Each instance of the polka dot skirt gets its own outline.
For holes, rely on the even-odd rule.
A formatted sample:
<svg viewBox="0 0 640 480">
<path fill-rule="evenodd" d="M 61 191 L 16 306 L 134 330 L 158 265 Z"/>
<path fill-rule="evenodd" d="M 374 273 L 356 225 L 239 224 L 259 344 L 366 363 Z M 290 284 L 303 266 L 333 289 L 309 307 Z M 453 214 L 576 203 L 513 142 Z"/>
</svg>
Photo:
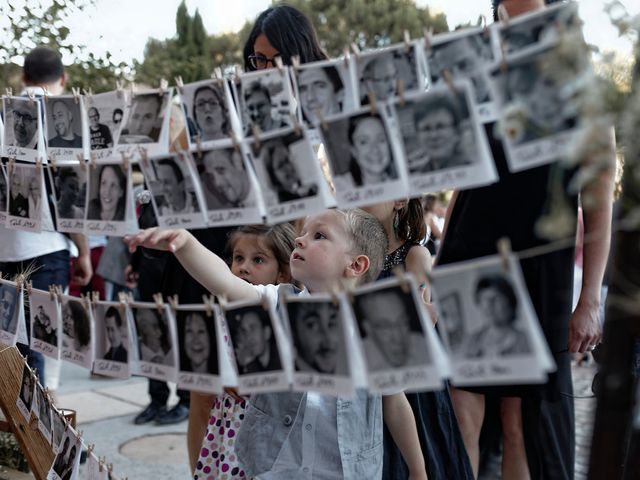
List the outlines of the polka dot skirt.
<svg viewBox="0 0 640 480">
<path fill-rule="evenodd" d="M 217 397 L 211 410 L 207 433 L 204 439 L 193 480 L 219 480 L 246 479 L 244 471 L 240 468 L 235 451 L 235 440 L 244 415 L 247 400 L 239 401 L 229 395 L 225 394 Z"/>
</svg>

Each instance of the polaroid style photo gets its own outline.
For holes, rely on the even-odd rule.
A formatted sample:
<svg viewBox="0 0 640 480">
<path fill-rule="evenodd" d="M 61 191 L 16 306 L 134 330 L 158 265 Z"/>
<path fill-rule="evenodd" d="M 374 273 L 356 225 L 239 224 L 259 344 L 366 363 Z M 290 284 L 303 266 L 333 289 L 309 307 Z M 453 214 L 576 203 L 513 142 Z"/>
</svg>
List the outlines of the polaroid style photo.
<svg viewBox="0 0 640 480">
<path fill-rule="evenodd" d="M 425 54 L 433 86 L 445 85 L 453 80 L 467 79 L 471 81 L 474 93 L 473 98 L 476 111 L 481 122 L 485 123 L 494 121 L 498 117 L 486 76 L 486 69 L 494 60 L 491 29 L 481 27 L 479 28 L 468 28 L 455 32 L 439 34 L 424 40 Z"/>
<path fill-rule="evenodd" d="M 468 80 L 460 80 L 445 86 L 435 86 L 427 92 L 406 95 L 403 101 L 393 101 L 395 121 L 401 136 L 409 174 L 410 196 L 415 197 L 428 192 L 436 192 L 448 189 L 461 189 L 486 185 L 495 182 L 498 178 L 494 162 L 488 144 L 484 127 L 480 122 L 473 105 L 471 84 Z"/>
<path fill-rule="evenodd" d="M 560 73 L 548 65 L 554 61 L 555 45 L 540 45 L 515 54 L 505 59 L 506 65 L 501 60 L 489 68 L 490 85 L 497 104 L 500 108 L 500 115 L 497 126 L 502 135 L 509 169 L 514 172 L 521 171 L 557 161 L 566 155 L 580 131 L 576 100 L 569 92 L 575 90 L 569 86 L 585 73 L 590 67 L 586 58 L 579 59 L 580 53 L 576 53 L 576 62 Z"/>
<path fill-rule="evenodd" d="M 238 302 L 222 305 L 221 314 L 224 318 L 231 342 L 233 351 L 233 367 L 237 374 L 239 393 L 277 392 L 287 390 L 289 386 L 288 370 L 286 366 L 287 353 L 286 337 L 275 311 L 275 306 L 265 300 L 265 302 Z"/>
<path fill-rule="evenodd" d="M 354 391 L 354 381 L 352 377 L 353 366 L 350 360 L 351 356 L 349 351 L 352 347 L 349 341 L 349 330 L 343 306 L 338 299 L 325 294 L 300 297 L 281 296 L 280 311 L 289 330 L 293 356 L 293 391 L 313 391 L 334 395 L 351 395 Z"/>
<path fill-rule="evenodd" d="M 43 120 L 41 116 L 41 99 L 36 97 L 32 98 L 25 97 L 3 96 L 3 109 L 4 129 L 3 156 L 6 157 L 35 163 L 38 158 L 46 158 L 43 130 Z"/>
<path fill-rule="evenodd" d="M 63 95 L 48 98 L 43 102 L 46 128 L 45 136 L 46 138 L 48 158 L 53 159 L 57 162 L 61 160 L 76 160 L 79 154 L 83 158 L 87 158 L 89 148 L 84 134 L 86 127 L 84 100 L 82 96 Z"/>
<path fill-rule="evenodd" d="M 43 435 L 48 441 L 49 445 L 51 442 L 51 438 L 53 429 L 51 405 L 42 388 L 39 384 L 35 388 L 35 397 L 37 405 L 37 410 L 34 411 L 38 418 L 38 428 Z"/>
<path fill-rule="evenodd" d="M 324 118 L 341 113 L 346 113 L 356 110 L 359 102 L 351 72 L 349 61 L 344 59 L 333 59 L 329 60 L 309 63 L 293 67 L 292 74 L 295 85 L 295 95 L 298 102 L 299 116 L 307 127 L 313 129 L 318 128 Z"/>
<path fill-rule="evenodd" d="M 15 345 L 17 336 L 20 311 L 21 293 L 16 283 L 6 280 L 0 279 L 0 342 L 6 345 Z"/>
<path fill-rule="evenodd" d="M 583 28 L 578 12 L 578 2 L 569 1 L 556 3 L 545 8 L 520 15 L 505 22 L 497 23 L 494 50 L 495 58 L 501 58 L 502 54 L 510 55 L 540 44 L 555 43 L 562 34 L 569 31 Z"/>
<path fill-rule="evenodd" d="M 16 405 L 26 421 L 29 422 L 35 394 L 35 389 L 37 382 L 34 372 L 30 369 L 25 360 L 21 383 Z"/>
<path fill-rule="evenodd" d="M 295 110 L 291 85 L 287 69 L 273 68 L 269 69 L 244 73 L 238 77 L 237 96 L 240 115 L 244 134 L 246 137 L 253 136 L 259 136 L 265 133 L 277 132 L 292 125 Z"/>
<path fill-rule="evenodd" d="M 365 106 L 370 104 L 372 97 L 377 101 L 386 102 L 407 92 L 416 91 L 424 91 L 426 84 L 423 67 L 421 68 L 420 46 L 418 42 L 411 42 L 359 53 L 351 57 L 356 64 L 359 105 Z"/>
<path fill-rule="evenodd" d="M 63 165 L 57 164 L 55 169 L 49 166 L 49 177 L 52 182 L 55 200 L 57 231 L 65 233 L 83 233 L 89 195 L 88 191 L 90 167 L 86 162 L 76 160 Z"/>
<path fill-rule="evenodd" d="M 86 466 L 85 469 L 86 480 L 109 480 L 113 478 L 105 465 L 104 460 L 99 459 L 91 450 L 87 454 Z"/>
<path fill-rule="evenodd" d="M 5 171 L 5 167 L 0 162 L 0 226 L 5 226 L 8 210 L 8 182 L 7 177 Z"/>
<path fill-rule="evenodd" d="M 131 341 L 129 333 L 130 329 L 126 309 L 123 304 L 115 302 L 98 302 L 93 305 L 93 314 L 95 322 L 95 348 L 93 366 L 94 373 L 116 378 L 128 378 L 130 374 L 129 361 L 130 363 Z"/>
<path fill-rule="evenodd" d="M 67 295 L 62 295 L 61 301 L 62 340 L 61 355 L 61 359 L 91 370 L 93 357 L 93 322 L 92 313 L 87 300 Z"/>
<path fill-rule="evenodd" d="M 175 318 L 168 305 L 164 305 L 145 302 L 131 303 L 132 329 L 133 333 L 131 373 L 153 379 L 173 382 L 177 381 L 178 363 L 178 350 Z"/>
<path fill-rule="evenodd" d="M 541 383 L 546 381 L 547 373 L 555 369 L 554 364 L 531 302 L 517 258 L 510 256 L 506 267 L 501 256 L 492 256 L 448 266 L 436 267 L 433 272 L 433 287 L 434 303 L 439 313 L 439 330 L 452 363 L 452 383 L 463 386 Z"/>
<path fill-rule="evenodd" d="M 399 279 L 393 278 L 359 288 L 354 291 L 352 304 L 353 314 L 357 324 L 365 362 L 370 390 L 382 393 L 390 393 L 407 390 L 417 390 L 442 389 L 445 374 L 440 367 L 443 358 L 436 362 L 436 357 L 441 356 L 441 349 L 435 344 L 437 338 L 433 331 L 433 326 L 424 308 L 424 303 L 411 276 L 404 276 Z"/>
<path fill-rule="evenodd" d="M 84 99 L 84 105 L 88 122 L 88 127 L 89 147 L 91 151 L 91 157 L 97 161 L 105 160 L 113 156 L 116 147 L 119 143 L 121 132 L 124 126 L 123 119 L 127 110 L 127 95 L 124 89 L 87 96 Z"/>
<path fill-rule="evenodd" d="M 63 434 L 52 465 L 47 475 L 47 480 L 60 480 L 77 478 L 79 470 L 82 448 L 82 443 L 79 437 L 71 426 L 67 426 Z"/>
<path fill-rule="evenodd" d="M 60 319 L 59 307 L 54 295 L 50 293 L 35 289 L 33 289 L 29 292 L 31 332 L 31 339 L 30 348 L 54 359 L 58 359 L 60 355 L 60 345 L 61 335 L 59 317 Z"/>
<path fill-rule="evenodd" d="M 258 178 L 267 212 L 267 222 L 274 223 L 289 221 L 326 210 L 331 202 L 332 196 L 306 130 L 300 128 L 296 130 L 286 130 L 281 134 L 265 137 L 260 142 L 250 142 L 252 162 Z"/>
<path fill-rule="evenodd" d="M 56 452 L 61 443 L 62 437 L 66 429 L 67 422 L 65 418 L 61 412 L 52 404 L 52 424 L 53 428 L 51 440 L 51 445 L 54 452 Z"/>
<path fill-rule="evenodd" d="M 10 229 L 37 232 L 41 231 L 43 220 L 43 192 L 45 192 L 44 202 L 46 205 L 46 193 L 43 176 L 43 168 L 41 164 L 34 165 L 26 164 L 10 163 L 8 167 L 8 179 L 9 183 L 8 194 L 8 213 L 6 223 L 6 227 Z"/>
<path fill-rule="evenodd" d="M 204 200 L 204 204 L 206 208 L 208 225 L 212 227 L 254 224 L 263 222 L 264 211 L 259 184 L 250 161 L 250 155 L 244 141 L 234 146 L 215 148 L 192 152 Z"/>
<path fill-rule="evenodd" d="M 100 234 L 110 236 L 121 236 L 137 230 L 137 222 L 135 215 L 134 199 L 132 192 L 131 167 L 128 162 L 107 162 L 99 164 L 90 164 L 88 171 L 88 199 L 85 222 L 85 232 L 91 234 Z"/>
<path fill-rule="evenodd" d="M 363 108 L 354 113 L 338 115 L 326 120 L 326 127 L 321 129 L 325 151 L 331 169 L 333 182 L 336 192 L 337 205 L 341 208 L 350 208 L 378 203 L 408 196 L 407 173 L 402 150 L 397 133 L 391 128 L 389 118 L 384 109 L 373 112 L 367 108 Z"/>
<path fill-rule="evenodd" d="M 221 363 L 219 359 L 219 343 L 215 316 L 213 311 L 203 305 L 180 305 L 174 313 L 176 318 L 178 338 L 179 354 L 178 388 L 207 393 L 221 393 L 223 386 L 221 379 Z"/>
<path fill-rule="evenodd" d="M 159 226 L 163 228 L 204 228 L 207 223 L 202 198 L 202 194 L 198 189 L 199 183 L 191 157 L 187 154 L 178 153 L 145 158 L 141 161 L 140 166 L 144 175 L 146 184 L 152 194 L 152 200 Z"/>
<path fill-rule="evenodd" d="M 232 141 L 234 134 L 234 125 L 240 121 L 235 118 L 236 113 L 230 90 L 226 81 L 215 79 L 210 79 L 203 81 L 187 84 L 179 88 L 181 100 L 189 135 L 189 145 L 191 149 L 200 148 L 208 148 L 232 145 Z"/>
</svg>

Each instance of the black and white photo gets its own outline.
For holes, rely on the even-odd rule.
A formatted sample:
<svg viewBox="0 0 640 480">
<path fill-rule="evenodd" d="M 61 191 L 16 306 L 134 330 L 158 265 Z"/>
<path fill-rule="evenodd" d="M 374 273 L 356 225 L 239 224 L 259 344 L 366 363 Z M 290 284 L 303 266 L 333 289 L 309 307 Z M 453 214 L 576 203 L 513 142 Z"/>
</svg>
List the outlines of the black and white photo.
<svg viewBox="0 0 640 480">
<path fill-rule="evenodd" d="M 52 465 L 47 475 L 47 480 L 70 480 L 77 477 L 79 469 L 82 448 L 82 444 L 79 438 L 72 428 L 68 426 L 65 430 Z"/>
<path fill-rule="evenodd" d="M 10 344 L 15 343 L 9 339 L 15 337 L 17 330 L 19 307 L 18 302 L 20 298 L 16 284 L 12 282 L 6 282 L 0 279 L 0 324 L 1 338 L 4 343 Z"/>
<path fill-rule="evenodd" d="M 132 304 L 132 310 L 136 340 L 137 365 L 133 366 L 134 370 L 132 373 L 160 380 L 168 380 L 175 381 L 178 367 L 178 358 L 175 320 L 167 305 L 157 306 L 153 304 Z"/>
<path fill-rule="evenodd" d="M 47 130 L 46 134 L 49 153 L 57 158 L 64 157 L 75 158 L 77 152 L 83 148 L 83 134 L 82 119 L 80 99 L 73 96 L 58 96 L 48 100 L 45 104 Z"/>
<path fill-rule="evenodd" d="M 196 190 L 197 179 L 192 173 L 191 158 L 185 154 L 173 154 L 155 157 L 151 157 L 140 164 L 148 187 L 151 192 L 159 226 L 163 227 L 170 226 L 174 228 L 178 226 L 184 226 L 188 228 L 198 228 L 206 225 L 206 218 L 201 207 Z"/>
<path fill-rule="evenodd" d="M 93 364 L 93 372 L 99 374 L 117 378 L 128 378 L 130 371 L 129 367 L 130 341 L 128 319 L 123 305 L 113 302 L 98 302 L 93 307 L 93 311 L 95 322 L 95 358 Z"/>
<path fill-rule="evenodd" d="M 205 146 L 215 144 L 222 140 L 230 141 L 232 133 L 231 111 L 228 104 L 225 86 L 222 80 L 208 80 L 185 85 L 181 89 L 181 98 L 186 115 L 191 146 L 195 146 L 199 144 Z"/>
<path fill-rule="evenodd" d="M 3 97 L 4 118 L 4 139 L 3 150 L 4 156 L 11 157 L 21 160 L 37 161 L 38 155 L 39 140 L 42 138 L 41 127 L 42 122 L 39 111 L 40 99 L 36 98 L 16 97 Z"/>
<path fill-rule="evenodd" d="M 275 131 L 290 126 L 292 122 L 292 94 L 289 79 L 284 70 L 272 69 L 266 71 L 250 72 L 240 76 L 240 86 L 239 97 L 245 135 L 249 136 L 253 135 L 255 130 L 261 133 Z"/>
<path fill-rule="evenodd" d="M 36 379 L 33 372 L 25 362 L 23 370 L 18 399 L 16 404 L 21 413 L 27 421 L 29 421 L 35 393 Z"/>
<path fill-rule="evenodd" d="M 120 235 L 127 233 L 130 228 L 129 222 L 129 202 L 133 201 L 130 197 L 130 166 L 119 163 L 103 163 L 89 169 L 89 198 L 85 225 L 88 232 L 97 234 Z"/>
<path fill-rule="evenodd" d="M 55 202 L 57 217 L 57 230 L 63 232 L 82 232 L 84 228 L 84 219 L 86 215 L 86 209 L 88 197 L 88 174 L 89 166 L 82 164 L 58 166 L 54 171 L 50 170 L 53 179 L 55 196 Z"/>
<path fill-rule="evenodd" d="M 38 428 L 46 439 L 50 442 L 52 431 L 52 418 L 51 405 L 45 395 L 44 391 L 40 386 L 36 386 L 35 390 L 35 394 L 38 407 L 37 411 L 38 421 Z"/>
<path fill-rule="evenodd" d="M 298 66 L 295 70 L 295 76 L 298 102 L 303 120 L 308 126 L 314 128 L 319 126 L 323 118 L 329 116 L 354 110 L 356 105 L 355 94 L 350 75 L 348 64 L 343 61 L 330 60 L 330 61 L 315 62 Z"/>
<path fill-rule="evenodd" d="M 90 148 L 92 152 L 92 156 L 99 160 L 110 154 L 113 148 L 118 145 L 121 132 L 123 126 L 122 119 L 126 105 L 126 99 L 123 91 L 113 91 L 92 95 L 84 98 L 84 104 L 87 115 L 89 128 L 88 129 Z"/>
<path fill-rule="evenodd" d="M 9 176 L 8 210 L 7 227 L 14 229 L 35 231 L 39 231 L 41 227 L 42 213 L 42 194 L 44 186 L 41 166 L 22 164 L 13 164 L 8 168 Z"/>
<path fill-rule="evenodd" d="M 59 352 L 59 345 L 60 335 L 57 303 L 49 293 L 34 289 L 29 293 L 29 298 L 31 322 L 31 349 L 53 358 L 58 358 Z"/>
<path fill-rule="evenodd" d="M 126 122 L 122 129 L 119 144 L 155 144 L 160 141 L 166 119 L 169 114 L 171 95 L 171 91 L 164 91 L 162 92 L 155 91 L 147 93 L 135 93 L 131 97 L 128 115 Z"/>
<path fill-rule="evenodd" d="M 51 445 L 54 451 L 58 451 L 57 450 L 61 443 L 62 437 L 66 428 L 66 424 L 65 419 L 61 412 L 52 405 L 52 424 L 53 430 L 51 439 L 52 439 Z"/>
<path fill-rule="evenodd" d="M 8 189 L 7 178 L 4 171 L 4 166 L 0 165 L 0 225 L 4 226 L 4 222 L 6 221 L 6 216 L 8 208 L 7 199 L 8 201 L 7 194 Z"/>
<path fill-rule="evenodd" d="M 347 208 L 375 203 L 398 198 L 405 197 L 407 188 L 401 151 L 392 138 L 387 119 L 382 113 L 374 114 L 367 109 L 363 109 L 354 114 L 339 116 L 327 121 L 327 128 L 322 130 L 326 154 L 330 165 L 337 198 L 338 206 Z"/>
<path fill-rule="evenodd" d="M 92 354 L 92 320 L 90 310 L 86 305 L 83 300 L 69 296 L 62 296 L 62 303 L 61 311 L 62 319 L 62 358 L 85 368 L 91 368 Z"/>
</svg>

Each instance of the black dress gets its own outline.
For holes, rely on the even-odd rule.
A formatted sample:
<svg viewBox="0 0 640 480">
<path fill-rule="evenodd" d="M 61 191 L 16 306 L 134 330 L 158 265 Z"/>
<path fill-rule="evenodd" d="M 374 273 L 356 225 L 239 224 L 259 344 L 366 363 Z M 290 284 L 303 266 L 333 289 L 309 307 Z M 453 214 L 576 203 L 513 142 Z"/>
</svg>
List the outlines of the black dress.
<svg viewBox="0 0 640 480">
<path fill-rule="evenodd" d="M 522 397 L 523 431 L 531 479 L 572 479 L 574 468 L 574 411 L 568 341 L 568 323 L 571 314 L 573 282 L 574 246 L 520 261 L 525 282 L 541 326 L 557 366 L 546 384 L 464 388 L 470 391 L 487 395 L 489 400 L 509 396 Z M 537 221 L 561 201 L 576 215 L 568 220 L 570 228 L 566 238 L 574 238 L 577 215 L 577 196 L 569 193 L 568 184 L 574 172 L 566 169 L 559 162 L 516 173 L 509 173 L 502 143 L 493 137 L 493 124 L 485 126 L 500 179 L 497 183 L 484 187 L 460 192 L 450 218 L 438 261 L 440 265 L 496 254 L 496 242 L 502 237 L 508 237 L 515 252 L 548 244 L 550 240 L 539 236 L 536 229 Z"/>
<path fill-rule="evenodd" d="M 416 420 L 418 434 L 429 480 L 473 480 L 473 474 L 454 412 L 448 388 L 439 391 L 410 393 L 406 394 Z M 400 451 L 394 442 L 389 431 L 385 425 L 384 430 L 384 451 L 383 480 L 403 480 L 408 478 L 409 472 Z M 396 250 L 386 256 L 383 270 L 378 279 L 386 278 L 392 275 L 392 269 L 397 266 L 405 266 L 406 257 L 410 249 L 418 244 L 407 242 Z"/>
</svg>

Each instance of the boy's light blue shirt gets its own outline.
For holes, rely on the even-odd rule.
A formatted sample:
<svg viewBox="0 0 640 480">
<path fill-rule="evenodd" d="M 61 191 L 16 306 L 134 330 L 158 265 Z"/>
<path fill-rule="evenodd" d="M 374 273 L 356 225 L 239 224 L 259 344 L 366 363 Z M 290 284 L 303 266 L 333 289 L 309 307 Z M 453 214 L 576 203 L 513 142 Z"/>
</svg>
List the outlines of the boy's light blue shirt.
<svg viewBox="0 0 640 480">
<path fill-rule="evenodd" d="M 235 447 L 241 465 L 248 477 L 257 476 L 262 480 L 296 478 L 312 480 L 357 479 L 379 479 L 382 474 L 382 405 L 381 395 L 371 395 L 359 389 L 353 398 L 343 398 L 313 393 L 288 392 L 252 395 L 240 429 Z M 287 285 L 277 286 L 259 286 L 260 292 L 277 301 L 279 288 L 287 288 L 294 292 L 293 286 Z"/>
</svg>

